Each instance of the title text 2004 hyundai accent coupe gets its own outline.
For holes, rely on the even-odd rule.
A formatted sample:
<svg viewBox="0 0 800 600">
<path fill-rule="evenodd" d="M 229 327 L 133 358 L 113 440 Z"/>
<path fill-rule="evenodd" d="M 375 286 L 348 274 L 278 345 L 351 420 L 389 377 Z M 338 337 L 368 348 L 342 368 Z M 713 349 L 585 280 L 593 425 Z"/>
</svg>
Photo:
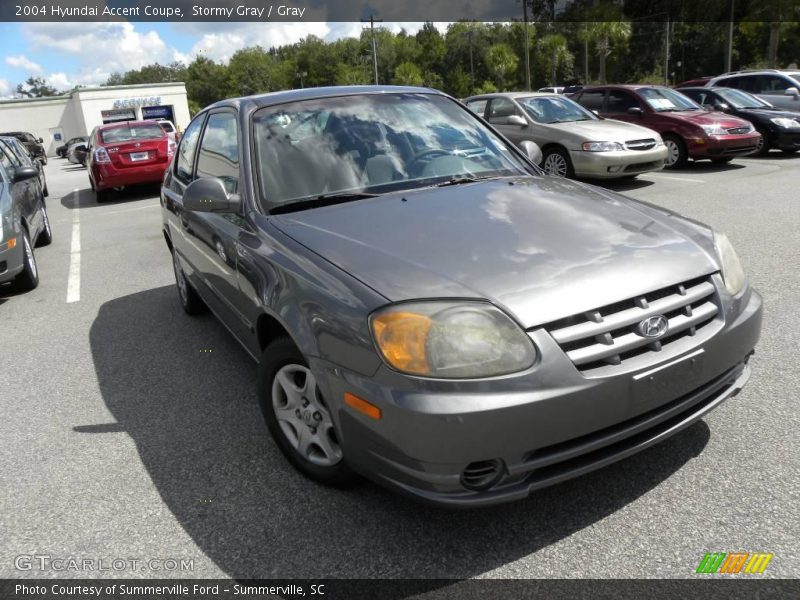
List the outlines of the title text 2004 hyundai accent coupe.
<svg viewBox="0 0 800 600">
<path fill-rule="evenodd" d="M 525 497 L 530 491 L 596 469 L 669 437 L 740 391 L 750 375 L 748 361 L 761 331 L 761 304 L 726 237 L 697 222 L 598 188 L 542 175 L 529 159 L 539 152 L 529 142 L 524 154 L 454 99 L 420 88 L 357 87 L 299 90 L 224 101 L 199 113 L 187 128 L 162 186 L 163 230 L 172 257 L 181 304 L 189 314 L 209 307 L 259 362 L 259 395 L 266 422 L 279 448 L 298 469 L 320 482 L 342 485 L 359 473 L 423 500 L 449 506 L 487 505 Z"/>
</svg>

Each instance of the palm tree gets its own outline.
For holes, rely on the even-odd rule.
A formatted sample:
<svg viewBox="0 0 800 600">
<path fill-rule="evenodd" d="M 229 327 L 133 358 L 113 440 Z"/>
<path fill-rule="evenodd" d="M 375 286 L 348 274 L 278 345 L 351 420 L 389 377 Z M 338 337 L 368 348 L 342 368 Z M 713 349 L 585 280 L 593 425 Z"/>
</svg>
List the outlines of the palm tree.
<svg viewBox="0 0 800 600">
<path fill-rule="evenodd" d="M 571 52 L 569 51 L 566 37 L 560 34 L 548 34 L 541 39 L 539 43 L 540 50 L 549 62 L 551 77 L 550 86 L 556 86 L 557 71 L 558 67 L 571 66 L 574 58 Z"/>
<path fill-rule="evenodd" d="M 599 79 L 602 84 L 606 83 L 606 60 L 618 46 L 624 44 L 630 38 L 632 30 L 629 22 L 621 21 L 597 21 L 589 24 L 587 32 L 588 39 L 594 41 L 600 62 L 599 65 Z"/>
<path fill-rule="evenodd" d="M 485 57 L 485 61 L 489 69 L 497 78 L 499 87 L 501 91 L 505 89 L 505 79 L 509 73 L 513 72 L 517 67 L 519 60 L 511 47 L 506 44 L 501 43 L 491 46 L 488 50 Z"/>
</svg>

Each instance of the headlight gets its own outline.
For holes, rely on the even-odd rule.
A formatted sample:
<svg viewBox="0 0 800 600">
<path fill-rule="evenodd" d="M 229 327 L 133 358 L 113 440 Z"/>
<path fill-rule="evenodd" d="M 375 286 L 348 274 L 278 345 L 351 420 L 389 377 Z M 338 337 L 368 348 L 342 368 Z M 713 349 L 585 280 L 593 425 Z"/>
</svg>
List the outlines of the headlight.
<svg viewBox="0 0 800 600">
<path fill-rule="evenodd" d="M 413 375 L 441 378 L 475 378 L 496 376 L 524 370 L 534 363 L 536 352 L 529 337 L 512 319 L 491 304 L 480 302 L 429 301 L 399 304 L 379 310 L 370 317 L 370 325 L 375 342 L 384 360 L 394 369 Z"/>
<path fill-rule="evenodd" d="M 624 150 L 624 147 L 620 143 L 608 141 L 602 141 L 598 142 L 583 142 L 582 147 L 583 151 L 598 152 L 602 152 Z"/>
<path fill-rule="evenodd" d="M 702 128 L 707 136 L 720 135 L 726 135 L 728 134 L 727 130 L 722 127 L 721 125 L 717 124 L 713 124 L 711 125 L 702 125 Z"/>
<path fill-rule="evenodd" d="M 799 123 L 793 119 L 787 118 L 777 117 L 779 118 L 773 118 L 769 120 L 776 125 L 783 128 L 796 128 L 800 127 L 800 123 Z"/>
<path fill-rule="evenodd" d="M 745 273 L 738 257 L 732 245 L 725 234 L 719 233 L 714 234 L 716 252 L 720 260 L 723 280 L 727 291 L 732 295 L 738 294 L 744 287 L 746 279 Z"/>
</svg>

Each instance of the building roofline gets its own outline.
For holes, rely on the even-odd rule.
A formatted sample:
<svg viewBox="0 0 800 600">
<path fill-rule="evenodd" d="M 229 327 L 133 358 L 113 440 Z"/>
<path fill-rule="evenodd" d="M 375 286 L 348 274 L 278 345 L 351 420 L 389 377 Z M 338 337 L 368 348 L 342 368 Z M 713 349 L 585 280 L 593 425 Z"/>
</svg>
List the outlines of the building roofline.
<svg viewBox="0 0 800 600">
<path fill-rule="evenodd" d="M 44 102 L 60 100 L 69 100 L 77 93 L 121 90 L 150 88 L 155 87 L 176 87 L 180 86 L 185 87 L 185 82 L 165 82 L 161 83 L 139 84 L 124 85 L 83 87 L 72 90 L 66 93 L 54 96 L 47 96 L 35 98 L 18 98 L 0 99 L 0 104 L 30 103 L 35 102 Z"/>
</svg>

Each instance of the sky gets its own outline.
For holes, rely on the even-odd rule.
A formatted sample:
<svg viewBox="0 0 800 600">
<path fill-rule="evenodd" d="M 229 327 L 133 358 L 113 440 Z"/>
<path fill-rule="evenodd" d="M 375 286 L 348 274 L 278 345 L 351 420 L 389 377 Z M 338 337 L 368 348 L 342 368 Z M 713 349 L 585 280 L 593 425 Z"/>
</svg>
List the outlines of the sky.
<svg viewBox="0 0 800 600">
<path fill-rule="evenodd" d="M 102 85 L 111 73 L 128 71 L 156 62 L 164 64 L 177 60 L 188 64 L 199 54 L 225 63 L 237 49 L 258 44 L 267 48 L 296 42 L 310 34 L 331 41 L 342 37 L 357 36 L 366 25 L 360 22 L 250 23 L 133 23 L 129 22 L 89 23 L 15 23 L 1 22 L 0 27 L 0 98 L 12 97 L 18 83 L 24 82 L 29 76 L 43 77 L 48 83 L 60 91 L 66 91 L 77 85 Z M 418 31 L 424 23 L 381 23 L 397 33 L 402 28 L 411 33 Z M 436 24 L 444 32 L 447 23 Z"/>
</svg>

